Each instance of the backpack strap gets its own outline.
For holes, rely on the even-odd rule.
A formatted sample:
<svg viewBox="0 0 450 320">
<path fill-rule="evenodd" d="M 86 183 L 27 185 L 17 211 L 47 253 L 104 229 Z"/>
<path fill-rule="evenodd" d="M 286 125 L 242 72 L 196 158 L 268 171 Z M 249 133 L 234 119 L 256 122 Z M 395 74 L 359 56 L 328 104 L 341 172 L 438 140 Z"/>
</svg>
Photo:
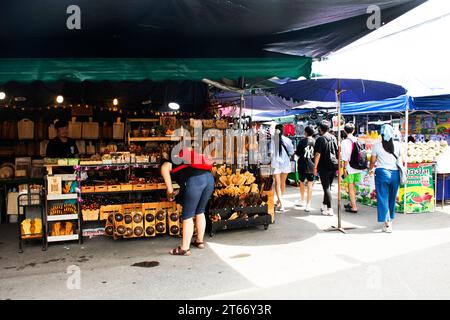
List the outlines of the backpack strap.
<svg viewBox="0 0 450 320">
<path fill-rule="evenodd" d="M 178 172 L 188 167 L 190 165 L 184 164 L 181 165 L 174 169 L 169 172 L 172 174 Z"/>
</svg>

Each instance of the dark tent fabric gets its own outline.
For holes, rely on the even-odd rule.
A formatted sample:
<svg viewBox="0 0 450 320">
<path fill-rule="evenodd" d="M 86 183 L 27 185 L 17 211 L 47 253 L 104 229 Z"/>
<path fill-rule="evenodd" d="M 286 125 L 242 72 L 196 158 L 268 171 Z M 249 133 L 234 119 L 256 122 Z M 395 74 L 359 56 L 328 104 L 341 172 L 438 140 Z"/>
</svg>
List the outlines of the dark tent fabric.
<svg viewBox="0 0 450 320">
<path fill-rule="evenodd" d="M 439 95 L 437 96 L 419 97 L 415 97 L 411 109 L 418 111 L 450 111 L 450 95 Z"/>
<path fill-rule="evenodd" d="M 0 66 L 0 83 L 8 81 L 52 81 L 65 79 L 74 81 L 129 80 L 162 80 L 169 79 L 198 80 L 204 77 L 218 79 L 217 74 L 234 79 L 240 76 L 259 78 L 266 78 L 274 76 L 296 78 L 302 76 L 309 77 L 311 58 L 318 58 L 337 50 L 372 31 L 366 26 L 371 13 L 367 13 L 368 7 L 374 3 L 370 0 L 284 0 L 272 1 L 250 0 L 95 0 L 41 0 L 1 1 L 0 38 L 1 47 L 0 58 L 19 59 L 2 62 Z M 387 23 L 424 2 L 426 0 L 379 0 L 381 23 Z M 70 30 L 67 25 L 73 17 L 73 12 L 67 12 L 68 7 L 76 4 L 80 10 L 80 29 Z M 295 60 L 293 65 L 270 67 L 279 60 L 272 60 L 287 55 L 309 57 L 305 60 Z M 239 60 L 243 58 L 253 59 L 267 58 L 266 63 Z M 110 61 L 106 58 L 120 58 Z"/>
<path fill-rule="evenodd" d="M 7 94 L 7 104 L 14 105 L 31 109 L 40 107 L 53 106 L 57 95 L 63 95 L 65 104 L 88 104 L 100 107 L 107 106 L 115 97 L 119 100 L 121 108 L 125 108 L 131 110 L 138 110 L 148 108 L 157 111 L 168 111 L 167 106 L 168 102 L 176 102 L 180 104 L 182 112 L 200 112 L 204 110 L 208 102 L 208 90 L 207 85 L 200 82 L 188 81 L 169 81 L 155 82 L 147 80 L 142 82 L 128 81 L 115 82 L 109 81 L 94 82 L 88 81 L 78 83 L 67 81 L 47 82 L 37 81 L 30 83 L 10 82 L 0 87 L 0 91 L 6 92 Z M 8 100 L 15 97 L 25 97 L 26 101 L 20 102 Z M 152 102 L 144 105 L 142 102 L 148 102 Z"/>
<path fill-rule="evenodd" d="M 186 58 L 265 57 L 268 53 L 287 54 L 299 56 L 320 57 L 338 49 L 371 32 L 366 23 L 371 14 L 367 12 L 370 5 L 377 4 L 381 10 L 381 23 L 387 23 L 424 2 L 425 0 L 365 0 L 282 0 L 272 1 L 250 0 L 96 0 L 22 0 L 18 1 L 1 1 L 0 40 L 3 45 L 0 57 L 28 58 L 35 57 L 76 57 L 81 58 L 104 57 Z M 80 30 L 69 30 L 66 25 L 67 20 L 71 21 L 72 12 L 66 13 L 70 5 L 77 5 L 80 10 Z"/>
<path fill-rule="evenodd" d="M 372 101 L 357 103 L 341 103 L 341 113 L 344 115 L 367 114 L 376 113 L 386 113 L 401 112 L 405 112 L 412 102 L 412 98 L 406 95 L 404 95 L 399 97 L 380 101 Z"/>
<path fill-rule="evenodd" d="M 265 94 L 253 94 L 249 93 L 244 95 L 245 108 L 260 110 L 286 110 L 291 109 L 299 105 L 275 95 Z M 215 95 L 215 99 L 222 103 L 231 102 L 240 102 L 240 95 L 236 93 L 230 92 L 224 92 L 219 94 Z"/>
</svg>

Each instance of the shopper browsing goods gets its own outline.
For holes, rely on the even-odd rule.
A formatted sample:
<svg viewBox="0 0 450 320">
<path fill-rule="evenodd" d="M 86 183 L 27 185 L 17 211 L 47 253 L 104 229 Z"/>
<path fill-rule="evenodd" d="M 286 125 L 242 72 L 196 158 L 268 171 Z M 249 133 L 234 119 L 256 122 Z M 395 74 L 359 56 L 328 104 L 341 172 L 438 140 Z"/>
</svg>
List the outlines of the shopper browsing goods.
<svg viewBox="0 0 450 320">
<path fill-rule="evenodd" d="M 355 128 L 354 123 L 349 123 L 345 125 L 344 130 L 347 135 L 346 139 L 342 141 L 341 147 L 342 153 L 342 160 L 344 163 L 344 182 L 348 184 L 348 190 L 350 199 L 350 203 L 345 206 L 346 212 L 357 213 L 358 211 L 356 200 L 356 184 L 360 182 L 362 170 L 367 169 L 367 163 L 368 163 L 365 145 L 354 136 Z"/>
<path fill-rule="evenodd" d="M 182 238 L 181 245 L 171 251 L 171 255 L 191 255 L 190 246 L 194 230 L 194 224 L 193 219 L 195 216 L 195 224 L 197 231 L 196 238 L 192 244 L 196 247 L 202 249 L 204 248 L 204 236 L 206 225 L 205 211 L 208 203 L 214 190 L 214 178 L 211 172 L 213 162 L 202 155 L 198 154 L 191 149 L 185 148 L 176 157 L 172 156 L 172 160 L 164 159 L 161 169 L 161 174 L 164 179 L 167 189 L 167 196 L 170 201 L 174 201 L 177 196 L 182 206 Z M 173 187 L 172 180 L 175 180 L 180 186 L 180 193 L 176 194 Z"/>
<path fill-rule="evenodd" d="M 280 124 L 275 127 L 275 134 L 271 142 L 271 152 L 272 158 L 271 165 L 274 171 L 275 187 L 276 193 L 278 200 L 276 204 L 276 210 L 279 212 L 284 212 L 285 210 L 283 201 L 283 197 L 285 190 L 286 181 L 288 174 L 292 171 L 291 166 L 291 162 L 290 158 L 294 153 L 294 148 L 291 140 L 283 135 L 284 126 Z"/>
<path fill-rule="evenodd" d="M 329 133 L 329 122 L 325 120 L 318 125 L 320 137 L 316 141 L 315 145 L 314 174 L 315 176 L 319 174 L 324 194 L 323 202 L 321 210 L 323 215 L 331 216 L 335 214 L 332 208 L 332 204 L 331 187 L 338 168 L 338 148 L 336 138 Z"/>
<path fill-rule="evenodd" d="M 383 224 L 383 232 L 391 233 L 393 231 L 392 222 L 395 217 L 395 211 L 396 201 L 400 183 L 400 170 L 399 166 L 402 166 L 402 154 L 401 145 L 398 141 L 393 141 L 394 130 L 392 126 L 385 124 L 381 129 L 382 141 L 378 142 L 373 146 L 370 167 L 371 174 L 375 174 L 375 182 L 377 193 L 377 204 L 378 222 Z"/>
<path fill-rule="evenodd" d="M 313 136 L 315 132 L 312 126 L 306 126 L 305 129 L 305 136 L 299 143 L 297 147 L 296 154 L 299 157 L 298 162 L 298 168 L 300 184 L 300 203 L 295 207 L 306 210 L 304 212 L 311 212 L 311 206 L 313 186 L 315 178 L 314 171 L 314 152 L 315 140 Z M 305 183 L 307 192 L 306 201 L 305 200 Z"/>
</svg>

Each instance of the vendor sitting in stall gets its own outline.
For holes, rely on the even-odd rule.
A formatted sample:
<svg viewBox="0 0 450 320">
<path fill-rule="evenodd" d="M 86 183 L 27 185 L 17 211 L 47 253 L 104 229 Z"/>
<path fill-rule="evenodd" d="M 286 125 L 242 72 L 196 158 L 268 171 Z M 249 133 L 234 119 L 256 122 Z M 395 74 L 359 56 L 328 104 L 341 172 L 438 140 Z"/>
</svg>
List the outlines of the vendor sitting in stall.
<svg viewBox="0 0 450 320">
<path fill-rule="evenodd" d="M 79 153 L 78 149 L 74 140 L 68 137 L 68 122 L 63 120 L 58 120 L 55 124 L 55 128 L 57 131 L 57 137 L 51 140 L 48 144 L 46 150 L 46 157 L 51 158 L 75 158 Z"/>
</svg>

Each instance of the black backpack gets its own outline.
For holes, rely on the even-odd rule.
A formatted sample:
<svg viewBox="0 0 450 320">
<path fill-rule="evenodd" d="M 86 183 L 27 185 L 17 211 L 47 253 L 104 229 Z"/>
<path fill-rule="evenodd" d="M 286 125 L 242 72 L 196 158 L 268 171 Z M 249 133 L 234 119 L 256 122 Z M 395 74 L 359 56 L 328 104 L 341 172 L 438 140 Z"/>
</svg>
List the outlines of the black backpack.
<svg viewBox="0 0 450 320">
<path fill-rule="evenodd" d="M 337 144 L 331 135 L 329 136 L 331 137 L 324 137 L 327 142 L 327 144 L 328 166 L 333 170 L 338 170 L 338 163 L 339 165 L 338 156 L 338 149 Z"/>
<path fill-rule="evenodd" d="M 368 168 L 368 161 L 367 156 L 366 145 L 362 142 L 358 140 L 357 141 L 353 143 L 353 147 L 349 163 L 350 167 L 354 169 L 360 170 L 364 170 Z"/>
</svg>

